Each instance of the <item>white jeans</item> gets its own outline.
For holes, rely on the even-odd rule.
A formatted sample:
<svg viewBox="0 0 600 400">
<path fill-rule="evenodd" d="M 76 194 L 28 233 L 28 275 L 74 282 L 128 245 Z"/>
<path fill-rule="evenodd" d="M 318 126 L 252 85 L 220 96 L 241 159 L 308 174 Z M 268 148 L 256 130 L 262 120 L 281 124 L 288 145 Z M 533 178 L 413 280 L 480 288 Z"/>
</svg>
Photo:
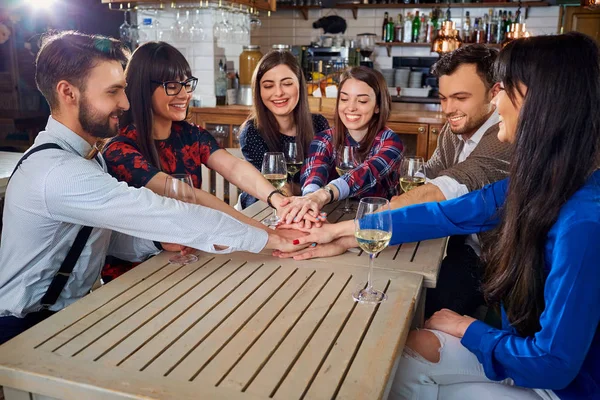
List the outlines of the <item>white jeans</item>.
<svg viewBox="0 0 600 400">
<path fill-rule="evenodd" d="M 550 390 L 530 389 L 514 386 L 514 382 L 510 378 L 500 382 L 490 380 L 486 377 L 482 366 L 474 354 L 467 349 L 460 343 L 460 339 L 442 332 L 431 330 L 441 342 L 440 355 L 440 361 L 436 363 L 429 362 L 413 350 L 406 347 L 401 357 L 388 400 L 408 399 L 413 400 L 494 400 L 498 399 L 507 400 L 511 399 L 520 400 L 556 400 L 560 399 Z"/>
</svg>

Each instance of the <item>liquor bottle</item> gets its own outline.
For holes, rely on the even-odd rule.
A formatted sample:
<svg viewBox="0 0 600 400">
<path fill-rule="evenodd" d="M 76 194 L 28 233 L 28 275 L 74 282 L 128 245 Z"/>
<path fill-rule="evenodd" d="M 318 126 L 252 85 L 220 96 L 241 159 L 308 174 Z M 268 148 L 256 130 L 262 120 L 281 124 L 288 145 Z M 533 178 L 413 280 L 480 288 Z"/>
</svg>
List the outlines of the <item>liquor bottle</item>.
<svg viewBox="0 0 600 400">
<path fill-rule="evenodd" d="M 512 20 L 512 11 L 510 11 L 508 15 L 508 17 L 506 23 L 506 32 L 510 32 L 511 26 L 513 21 Z"/>
<path fill-rule="evenodd" d="M 506 36 L 507 29 L 509 29 L 509 27 L 507 24 L 507 12 L 505 9 L 502 14 L 502 21 L 501 26 L 502 34 L 501 41 L 505 41 L 504 40 Z"/>
<path fill-rule="evenodd" d="M 431 21 L 434 31 L 434 37 L 436 32 L 437 34 L 437 30 L 439 30 L 439 19 L 440 9 L 438 8 L 434 8 L 432 17 Z"/>
<path fill-rule="evenodd" d="M 413 20 L 412 14 L 408 13 L 405 19 L 404 20 L 404 43 L 408 43 L 412 42 L 412 18 Z"/>
<path fill-rule="evenodd" d="M 495 14 L 493 13 L 493 9 L 489 10 L 490 21 L 488 27 L 487 35 L 486 39 L 487 43 L 496 43 L 497 27 L 497 22 Z"/>
<path fill-rule="evenodd" d="M 381 40 L 385 42 L 386 40 L 386 30 L 389 16 L 388 12 L 385 12 L 382 26 Z"/>
<path fill-rule="evenodd" d="M 215 85 L 216 105 L 226 105 L 227 80 L 224 65 L 222 60 L 220 60 L 219 65 L 219 70 L 217 76 L 215 80 Z"/>
<path fill-rule="evenodd" d="M 420 23 L 419 11 L 417 10 L 414 18 L 412 24 L 412 33 L 411 40 L 413 43 L 417 43 L 419 38 L 420 29 L 421 21 Z"/>
<path fill-rule="evenodd" d="M 397 18 L 397 22 L 395 26 L 395 28 L 394 41 L 398 42 L 402 42 L 404 39 L 404 23 L 403 18 L 401 13 L 399 13 Z"/>
<path fill-rule="evenodd" d="M 425 43 L 431 43 L 433 40 L 435 36 L 435 32 L 433 24 L 433 19 L 436 13 L 435 9 L 430 13 L 429 18 L 427 23 Z"/>
<path fill-rule="evenodd" d="M 389 17 L 387 25 L 386 23 L 386 34 L 385 41 L 388 42 L 393 42 L 394 40 L 394 27 L 395 27 L 394 23 L 393 18 Z"/>
<path fill-rule="evenodd" d="M 420 30 L 418 43 L 426 43 L 427 32 L 428 26 L 428 22 L 429 20 L 425 14 L 424 13 L 421 17 L 420 24 Z"/>
<path fill-rule="evenodd" d="M 472 41 L 472 33 L 470 16 L 470 12 L 468 10 L 466 13 L 465 21 L 463 25 L 463 42 L 466 43 L 471 43 Z"/>
</svg>

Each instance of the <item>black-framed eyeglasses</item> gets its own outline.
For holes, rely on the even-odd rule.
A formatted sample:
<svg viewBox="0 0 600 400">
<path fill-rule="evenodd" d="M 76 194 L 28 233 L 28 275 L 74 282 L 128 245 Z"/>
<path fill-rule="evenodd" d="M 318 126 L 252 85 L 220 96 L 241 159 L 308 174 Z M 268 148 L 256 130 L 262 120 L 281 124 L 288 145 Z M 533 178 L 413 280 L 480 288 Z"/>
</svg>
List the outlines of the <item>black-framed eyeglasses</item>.
<svg viewBox="0 0 600 400">
<path fill-rule="evenodd" d="M 162 81 L 151 80 L 152 83 L 155 83 L 163 86 L 165 93 L 169 96 L 177 96 L 185 86 L 185 90 L 188 94 L 194 91 L 197 85 L 198 79 L 195 77 L 191 77 L 184 81 L 166 81 L 162 82 Z"/>
</svg>

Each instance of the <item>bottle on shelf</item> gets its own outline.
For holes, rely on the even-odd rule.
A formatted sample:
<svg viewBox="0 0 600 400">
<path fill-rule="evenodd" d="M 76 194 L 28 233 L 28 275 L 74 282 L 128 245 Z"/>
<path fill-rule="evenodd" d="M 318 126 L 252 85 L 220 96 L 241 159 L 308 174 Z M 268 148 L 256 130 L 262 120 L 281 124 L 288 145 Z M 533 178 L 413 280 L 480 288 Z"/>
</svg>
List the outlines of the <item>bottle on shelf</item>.
<svg viewBox="0 0 600 400">
<path fill-rule="evenodd" d="M 498 43 L 496 42 L 497 36 L 497 20 L 495 15 L 493 11 L 493 9 L 489 9 L 489 13 L 490 21 L 489 21 L 487 33 L 486 38 L 487 43 Z"/>
<path fill-rule="evenodd" d="M 419 11 L 417 10 L 415 14 L 415 16 L 412 23 L 412 29 L 411 42 L 416 43 L 418 42 L 421 22 L 420 23 Z"/>
<path fill-rule="evenodd" d="M 401 13 L 399 13 L 397 19 L 397 20 L 394 31 L 395 31 L 394 36 L 394 41 L 397 42 L 403 42 L 404 40 L 404 22 L 403 17 Z"/>
<path fill-rule="evenodd" d="M 226 105 L 227 85 L 227 81 L 225 69 L 222 59 L 221 59 L 218 66 L 219 68 L 215 81 L 215 85 L 216 105 Z"/>
<path fill-rule="evenodd" d="M 506 23 L 506 31 L 504 32 L 510 32 L 510 29 L 513 21 L 512 20 L 512 11 L 510 11 L 508 15 L 508 17 Z"/>
<path fill-rule="evenodd" d="M 463 26 L 463 42 L 466 43 L 471 43 L 472 41 L 472 31 L 471 24 L 470 13 L 468 10 L 466 13 L 465 20 Z"/>
<path fill-rule="evenodd" d="M 420 26 L 419 38 L 418 42 L 421 43 L 426 43 L 427 32 L 428 28 L 428 19 L 424 12 L 422 16 L 421 15 Z"/>
<path fill-rule="evenodd" d="M 506 36 L 507 29 L 509 29 L 509 25 L 507 23 L 507 12 L 505 9 L 502 14 L 501 31 L 501 40 L 500 42 L 504 41 L 504 40 Z"/>
<path fill-rule="evenodd" d="M 408 43 L 412 42 L 412 23 L 413 17 L 411 13 L 408 13 L 405 19 L 404 20 L 404 43 Z"/>
<path fill-rule="evenodd" d="M 385 36 L 385 42 L 393 42 L 394 40 L 394 35 L 395 25 L 392 17 L 390 17 L 386 25 Z"/>
<path fill-rule="evenodd" d="M 425 42 L 430 44 L 433 40 L 435 36 L 435 32 L 433 23 L 433 19 L 436 12 L 435 9 L 430 13 L 426 26 L 426 35 Z"/>
<path fill-rule="evenodd" d="M 382 26 L 381 39 L 381 41 L 385 42 L 386 40 L 386 32 L 389 15 L 388 12 L 385 12 Z"/>
</svg>

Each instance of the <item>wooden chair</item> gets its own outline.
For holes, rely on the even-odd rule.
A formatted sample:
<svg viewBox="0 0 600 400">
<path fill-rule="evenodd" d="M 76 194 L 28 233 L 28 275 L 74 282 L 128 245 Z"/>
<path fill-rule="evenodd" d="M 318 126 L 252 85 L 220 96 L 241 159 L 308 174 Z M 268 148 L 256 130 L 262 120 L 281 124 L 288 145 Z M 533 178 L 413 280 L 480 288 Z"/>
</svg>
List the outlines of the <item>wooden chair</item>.
<svg viewBox="0 0 600 400">
<path fill-rule="evenodd" d="M 237 204 L 239 195 L 242 193 L 235 185 L 225 180 L 223 176 L 214 171 L 211 170 L 204 166 L 202 166 L 202 182 L 201 189 L 209 193 L 213 194 L 218 198 L 226 202 L 233 207 Z M 238 158 L 244 159 L 240 149 L 238 148 L 226 148 L 225 150 Z"/>
</svg>

